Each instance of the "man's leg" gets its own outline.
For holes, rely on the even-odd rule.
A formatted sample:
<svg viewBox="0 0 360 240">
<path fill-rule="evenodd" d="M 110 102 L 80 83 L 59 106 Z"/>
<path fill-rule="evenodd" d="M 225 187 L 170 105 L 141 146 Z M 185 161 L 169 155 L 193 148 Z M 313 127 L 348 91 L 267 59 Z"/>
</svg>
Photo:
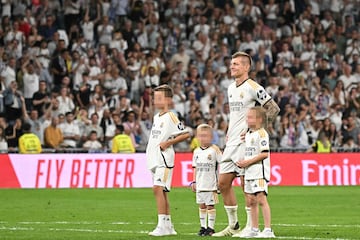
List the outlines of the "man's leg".
<svg viewBox="0 0 360 240">
<path fill-rule="evenodd" d="M 219 177 L 219 188 L 223 198 L 224 203 L 224 207 L 226 211 L 228 218 L 228 223 L 229 223 L 228 227 L 221 231 L 222 232 L 214 233 L 212 236 L 216 237 L 231 236 L 238 233 L 239 229 L 239 226 L 237 212 L 237 202 L 235 193 L 233 188 L 232 187 L 232 183 L 237 174 L 233 173 L 222 173 Z"/>
</svg>

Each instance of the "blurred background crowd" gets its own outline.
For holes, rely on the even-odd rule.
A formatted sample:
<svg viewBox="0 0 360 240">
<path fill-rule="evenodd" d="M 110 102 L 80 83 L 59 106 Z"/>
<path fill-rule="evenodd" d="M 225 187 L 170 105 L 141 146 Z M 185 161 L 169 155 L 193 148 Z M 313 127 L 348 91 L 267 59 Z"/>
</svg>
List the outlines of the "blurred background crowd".
<svg viewBox="0 0 360 240">
<path fill-rule="evenodd" d="M 229 70 L 231 54 L 240 50 L 248 53 L 254 58 L 250 77 L 262 85 L 276 101 L 281 109 L 278 119 L 269 127 L 273 151 L 302 151 L 310 148 L 320 137 L 330 142 L 333 149 L 340 151 L 357 151 L 360 140 L 360 33 L 360 1 L 351 0 L 178 0 L 1 0 L 0 51 L 0 151 L 17 152 L 18 139 L 23 133 L 23 123 L 30 123 L 32 131 L 38 136 L 45 150 L 52 151 L 106 151 L 111 148 L 113 139 L 120 124 L 138 152 L 144 151 L 152 124 L 151 92 L 153 88 L 161 84 L 170 84 L 174 90 L 173 109 L 193 134 L 198 124 L 205 122 L 214 126 L 214 143 L 223 149 L 228 124 L 229 108 L 227 101 L 227 87 L 232 81 Z M 197 144 L 195 137 L 176 146 L 176 151 L 191 151 Z"/>
</svg>

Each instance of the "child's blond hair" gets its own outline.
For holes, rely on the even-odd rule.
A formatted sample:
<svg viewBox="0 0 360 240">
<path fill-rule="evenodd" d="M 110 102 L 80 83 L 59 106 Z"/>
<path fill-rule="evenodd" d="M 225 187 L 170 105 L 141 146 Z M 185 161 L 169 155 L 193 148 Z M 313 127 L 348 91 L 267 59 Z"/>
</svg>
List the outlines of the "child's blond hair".
<svg viewBox="0 0 360 240">
<path fill-rule="evenodd" d="M 267 121 L 267 116 L 264 108 L 260 106 L 254 106 L 249 109 L 250 112 L 251 110 L 256 112 L 256 116 L 257 120 L 259 117 L 262 121 L 261 127 L 262 125 L 262 127 L 266 127 Z"/>
</svg>

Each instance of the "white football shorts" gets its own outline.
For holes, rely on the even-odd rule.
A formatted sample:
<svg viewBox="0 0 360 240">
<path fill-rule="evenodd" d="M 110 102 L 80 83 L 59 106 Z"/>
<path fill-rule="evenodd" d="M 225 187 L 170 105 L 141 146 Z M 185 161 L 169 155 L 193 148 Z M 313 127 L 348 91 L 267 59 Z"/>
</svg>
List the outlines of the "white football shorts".
<svg viewBox="0 0 360 240">
<path fill-rule="evenodd" d="M 155 186 L 162 186 L 164 189 L 164 191 L 169 192 L 171 188 L 172 180 L 173 168 L 160 167 L 156 167 L 152 172 L 153 184 Z"/>
<path fill-rule="evenodd" d="M 205 204 L 206 206 L 218 204 L 219 202 L 218 195 L 216 191 L 208 191 L 204 192 L 196 192 L 196 203 L 199 204 Z"/>
<path fill-rule="evenodd" d="M 220 161 L 219 168 L 219 172 L 220 174 L 225 173 L 237 173 L 238 176 L 242 176 L 245 175 L 245 169 L 243 168 L 238 167 L 235 163 L 236 162 L 244 159 L 245 151 L 245 144 L 239 144 L 241 145 L 231 146 L 226 146 L 223 153 L 221 163 Z"/>
<path fill-rule="evenodd" d="M 266 180 L 264 179 L 255 179 L 253 180 L 245 180 L 244 191 L 246 193 L 251 194 L 255 194 L 259 192 L 265 192 L 267 196 L 268 192 L 268 184 Z"/>
</svg>

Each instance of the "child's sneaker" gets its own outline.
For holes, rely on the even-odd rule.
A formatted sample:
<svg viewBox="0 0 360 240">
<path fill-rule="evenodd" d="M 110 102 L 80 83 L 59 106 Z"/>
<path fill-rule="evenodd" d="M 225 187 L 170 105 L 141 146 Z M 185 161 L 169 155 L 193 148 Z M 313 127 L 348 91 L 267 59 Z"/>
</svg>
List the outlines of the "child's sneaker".
<svg viewBox="0 0 360 240">
<path fill-rule="evenodd" d="M 206 228 L 202 227 L 201 227 L 197 235 L 200 236 L 204 236 L 205 232 L 206 232 Z"/>
<path fill-rule="evenodd" d="M 174 228 L 173 224 L 171 224 L 171 226 L 169 230 L 170 234 L 168 235 L 177 235 L 177 233 Z"/>
<path fill-rule="evenodd" d="M 266 229 L 268 230 L 263 230 L 263 231 L 259 233 L 257 237 L 260 238 L 275 238 L 274 231 L 273 233 L 272 229 Z"/>
<path fill-rule="evenodd" d="M 243 231 L 243 235 L 242 233 L 241 238 L 258 238 L 260 233 L 260 231 L 258 230 L 251 229 L 250 231 L 246 230 L 248 231 Z"/>
<path fill-rule="evenodd" d="M 164 236 L 171 235 L 168 229 L 161 227 L 157 226 L 153 231 L 148 233 L 149 236 Z"/>
<path fill-rule="evenodd" d="M 251 227 L 245 227 L 245 228 L 241 230 L 238 234 L 235 234 L 231 237 L 238 237 L 243 238 L 247 236 L 251 233 Z"/>
<path fill-rule="evenodd" d="M 205 232 L 203 236 L 212 236 L 215 232 L 215 230 L 211 228 L 208 227 Z"/>
</svg>

